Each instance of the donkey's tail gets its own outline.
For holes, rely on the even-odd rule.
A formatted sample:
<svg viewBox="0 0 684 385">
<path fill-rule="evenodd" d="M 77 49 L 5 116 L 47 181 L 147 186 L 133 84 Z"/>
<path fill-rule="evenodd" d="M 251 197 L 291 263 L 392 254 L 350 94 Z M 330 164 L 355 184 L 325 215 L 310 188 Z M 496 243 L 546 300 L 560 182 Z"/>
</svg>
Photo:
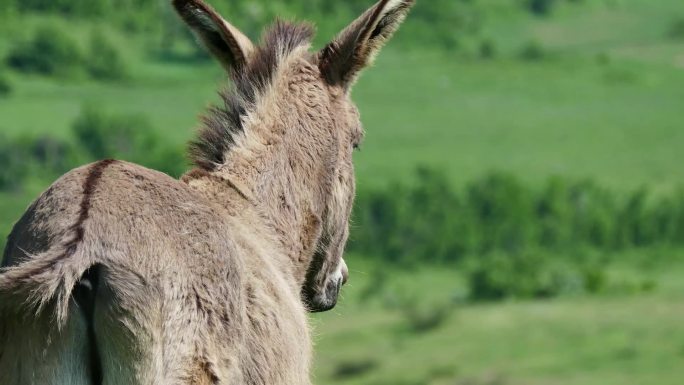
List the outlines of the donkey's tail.
<svg viewBox="0 0 684 385">
<path fill-rule="evenodd" d="M 84 258 L 64 258 L 66 250 L 56 250 L 39 254 L 15 266 L 4 268 L 0 274 L 0 385 L 42 384 L 51 385 L 67 384 L 78 385 L 101 385 L 100 359 L 94 337 L 93 318 L 95 295 L 98 286 L 100 265 L 84 266 L 77 263 Z"/>
<path fill-rule="evenodd" d="M 25 316 L 38 316 L 49 304 L 60 329 L 66 323 L 69 310 L 69 304 L 72 293 L 77 284 L 93 265 L 90 258 L 83 258 L 79 255 L 82 251 L 68 241 L 65 246 L 54 247 L 42 253 L 28 256 L 20 263 L 16 265 L 2 268 L 0 272 L 0 308 L 3 312 L 14 311 L 21 313 Z"/>
</svg>

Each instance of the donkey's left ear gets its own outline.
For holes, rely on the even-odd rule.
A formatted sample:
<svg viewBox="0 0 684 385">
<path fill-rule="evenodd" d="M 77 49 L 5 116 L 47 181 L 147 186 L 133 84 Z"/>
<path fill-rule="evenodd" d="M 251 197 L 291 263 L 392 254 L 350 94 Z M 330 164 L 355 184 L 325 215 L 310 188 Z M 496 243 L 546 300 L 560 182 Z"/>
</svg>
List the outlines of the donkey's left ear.
<svg viewBox="0 0 684 385">
<path fill-rule="evenodd" d="M 250 39 L 220 16 L 214 9 L 201 0 L 173 0 L 173 5 L 180 16 L 207 48 L 219 61 L 226 70 L 238 69 L 246 65 L 249 56 L 254 49 L 253 45 Z"/>
<path fill-rule="evenodd" d="M 352 86 L 362 69 L 371 64 L 379 51 L 399 27 L 415 0 L 381 0 L 363 14 L 346 28 L 330 43 L 319 53 L 319 66 L 322 73 L 331 84 L 338 85 L 348 89 Z"/>
</svg>

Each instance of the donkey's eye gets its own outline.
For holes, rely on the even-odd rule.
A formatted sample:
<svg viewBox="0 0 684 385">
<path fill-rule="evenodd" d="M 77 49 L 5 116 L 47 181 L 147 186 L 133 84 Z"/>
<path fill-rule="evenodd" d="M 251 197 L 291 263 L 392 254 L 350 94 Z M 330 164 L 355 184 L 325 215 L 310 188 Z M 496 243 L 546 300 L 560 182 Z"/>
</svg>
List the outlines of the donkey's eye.
<svg viewBox="0 0 684 385">
<path fill-rule="evenodd" d="M 354 142 L 353 145 L 352 144 L 354 150 L 356 150 L 360 151 L 361 150 L 361 146 L 359 142 Z"/>
<path fill-rule="evenodd" d="M 357 129 L 352 132 L 352 136 L 351 139 L 353 150 L 359 150 L 360 152 L 362 142 L 364 137 L 364 133 L 363 129 L 360 125 Z"/>
</svg>

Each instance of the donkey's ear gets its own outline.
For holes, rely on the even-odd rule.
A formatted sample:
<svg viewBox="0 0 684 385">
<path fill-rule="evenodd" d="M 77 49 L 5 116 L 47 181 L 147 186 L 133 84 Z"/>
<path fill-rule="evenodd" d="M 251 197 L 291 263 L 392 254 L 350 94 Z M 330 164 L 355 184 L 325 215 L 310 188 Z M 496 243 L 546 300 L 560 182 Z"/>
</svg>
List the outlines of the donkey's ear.
<svg viewBox="0 0 684 385">
<path fill-rule="evenodd" d="M 245 65 L 250 54 L 254 50 L 253 45 L 249 38 L 225 20 L 211 7 L 201 0 L 173 0 L 173 5 L 180 16 L 213 55 L 219 60 L 223 67 L 229 70 L 233 68 L 239 68 Z"/>
<path fill-rule="evenodd" d="M 361 70 L 372 63 L 376 55 L 382 47 L 392 36 L 404 19 L 415 0 L 381 0 L 363 14 L 346 28 L 330 43 L 319 53 L 319 67 L 326 78 L 331 84 L 340 85 L 347 89 L 351 87 Z"/>
</svg>

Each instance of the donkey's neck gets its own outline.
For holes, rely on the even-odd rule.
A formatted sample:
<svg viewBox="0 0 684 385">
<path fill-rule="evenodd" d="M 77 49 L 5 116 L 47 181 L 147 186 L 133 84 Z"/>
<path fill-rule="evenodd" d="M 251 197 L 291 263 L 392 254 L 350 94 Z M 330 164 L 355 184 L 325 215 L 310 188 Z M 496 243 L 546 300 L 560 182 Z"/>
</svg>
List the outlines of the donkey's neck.
<svg viewBox="0 0 684 385">
<path fill-rule="evenodd" d="M 225 180 L 224 188 L 232 188 L 248 201 L 262 221 L 267 232 L 284 254 L 298 284 L 303 284 L 308 267 L 314 254 L 317 243 L 322 231 L 322 220 L 325 209 L 325 185 L 329 185 L 318 175 L 305 172 L 300 168 L 302 160 L 294 158 L 299 151 L 289 151 L 283 142 L 272 144 L 271 148 L 241 152 L 240 156 L 234 157 L 225 165 L 211 174 Z"/>
<path fill-rule="evenodd" d="M 297 65 L 283 65 L 287 70 L 280 71 L 273 77 L 271 86 L 262 94 L 251 108 L 250 113 L 241 117 L 242 130 L 233 139 L 234 143 L 222 156 L 223 163 L 210 173 L 229 181 L 237 191 L 253 204 L 262 220 L 264 226 L 287 257 L 298 283 L 303 283 L 323 227 L 327 198 L 331 191 L 336 145 L 329 130 L 333 123 L 331 117 L 321 113 L 321 109 L 329 107 L 327 95 L 319 84 L 319 76 L 316 67 L 299 56 L 293 54 L 286 61 Z"/>
</svg>

